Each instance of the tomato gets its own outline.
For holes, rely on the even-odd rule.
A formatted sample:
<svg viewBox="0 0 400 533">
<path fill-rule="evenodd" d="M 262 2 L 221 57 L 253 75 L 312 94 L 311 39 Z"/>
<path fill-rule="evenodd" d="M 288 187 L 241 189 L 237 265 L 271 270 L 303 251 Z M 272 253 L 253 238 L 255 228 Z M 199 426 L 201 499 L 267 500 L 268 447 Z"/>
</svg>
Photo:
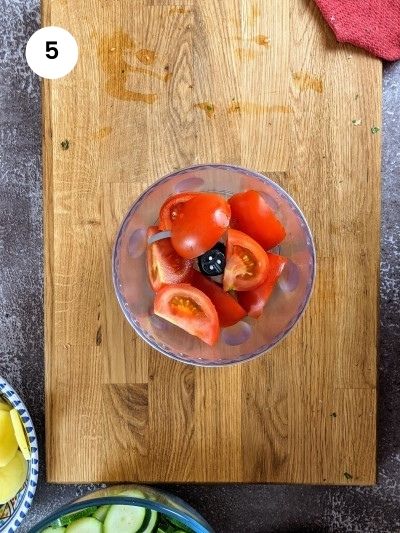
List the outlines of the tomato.
<svg viewBox="0 0 400 533">
<path fill-rule="evenodd" d="M 226 230 L 229 225 L 230 217 L 230 209 L 228 204 L 223 197 L 216 194 L 208 193 L 199 193 L 182 205 L 172 223 L 171 232 L 171 238 L 172 244 L 176 251 L 183 257 L 190 259 L 199 256 L 214 246 Z"/>
<path fill-rule="evenodd" d="M 269 263 L 269 268 L 266 280 L 258 287 L 250 291 L 238 293 L 238 298 L 240 303 L 247 312 L 250 317 L 257 318 L 262 314 L 264 307 L 274 288 L 279 277 L 288 261 L 287 259 L 279 255 L 268 253 Z"/>
<path fill-rule="evenodd" d="M 183 258 L 178 255 L 174 249 L 169 238 L 166 238 L 147 245 L 147 262 L 148 276 L 152 287 L 155 292 L 163 286 L 167 284 L 180 283 L 185 281 L 189 281 L 192 271 L 192 261 Z M 148 228 L 147 238 L 159 232 L 157 227 L 153 226 Z"/>
<path fill-rule="evenodd" d="M 255 240 L 264 248 L 268 250 L 276 246 L 285 238 L 286 234 L 285 228 L 265 201 L 260 193 L 254 190 L 251 190 L 233 195 L 229 200 L 232 215 L 231 226 L 247 234 Z"/>
<path fill-rule="evenodd" d="M 218 316 L 215 307 L 209 298 L 200 290 L 187 284 L 176 284 L 166 286 L 160 289 L 156 294 L 154 302 L 154 310 L 155 314 L 167 320 L 212 346 L 217 342 L 220 330 Z"/>
<path fill-rule="evenodd" d="M 239 291 L 246 291 L 255 288 L 265 281 L 268 273 L 268 258 L 267 254 L 257 242 L 247 235 L 234 229 L 229 229 L 228 232 L 226 258 L 226 263 L 223 280 L 223 287 L 226 292 L 232 289 Z"/>
<path fill-rule="evenodd" d="M 212 281 L 196 270 L 193 270 L 191 281 L 191 284 L 206 294 L 210 298 L 216 309 L 221 327 L 228 327 L 233 325 L 240 321 L 246 314 L 245 310 L 242 308 L 234 297 L 224 291 L 219 285 Z"/>
<path fill-rule="evenodd" d="M 170 230 L 172 225 L 172 221 L 176 218 L 177 214 L 182 206 L 186 202 L 195 196 L 200 193 L 192 192 L 184 192 L 172 196 L 167 199 L 162 206 L 160 210 L 159 219 L 159 228 L 162 230 Z"/>
</svg>

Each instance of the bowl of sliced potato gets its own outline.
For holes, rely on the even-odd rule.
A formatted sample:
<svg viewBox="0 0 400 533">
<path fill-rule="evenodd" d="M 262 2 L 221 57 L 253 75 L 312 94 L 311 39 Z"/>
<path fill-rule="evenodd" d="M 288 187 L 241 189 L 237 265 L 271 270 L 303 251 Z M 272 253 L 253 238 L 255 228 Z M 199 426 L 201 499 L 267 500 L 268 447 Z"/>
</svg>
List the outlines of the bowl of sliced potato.
<svg viewBox="0 0 400 533">
<path fill-rule="evenodd" d="M 0 376 L 0 533 L 14 533 L 20 526 L 31 506 L 38 480 L 38 451 L 36 435 L 32 421 L 28 411 L 20 397 L 8 382 Z"/>
</svg>

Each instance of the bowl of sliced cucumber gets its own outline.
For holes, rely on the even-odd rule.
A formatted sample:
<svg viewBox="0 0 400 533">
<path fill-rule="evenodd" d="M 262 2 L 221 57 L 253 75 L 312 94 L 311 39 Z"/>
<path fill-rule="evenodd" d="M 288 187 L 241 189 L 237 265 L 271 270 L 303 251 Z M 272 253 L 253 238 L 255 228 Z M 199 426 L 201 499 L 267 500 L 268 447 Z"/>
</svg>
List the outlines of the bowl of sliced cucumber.
<svg viewBox="0 0 400 533">
<path fill-rule="evenodd" d="M 38 452 L 36 436 L 33 424 L 28 411 L 22 400 L 10 384 L 0 376 L 0 533 L 14 533 L 20 526 L 31 506 L 36 488 L 38 477 Z"/>
<path fill-rule="evenodd" d="M 163 491 L 150 487 L 138 485 L 121 485 L 103 489 L 91 493 L 87 496 L 59 509 L 31 529 L 30 533 L 214 533 L 214 531 L 201 515 L 184 501 Z"/>
</svg>

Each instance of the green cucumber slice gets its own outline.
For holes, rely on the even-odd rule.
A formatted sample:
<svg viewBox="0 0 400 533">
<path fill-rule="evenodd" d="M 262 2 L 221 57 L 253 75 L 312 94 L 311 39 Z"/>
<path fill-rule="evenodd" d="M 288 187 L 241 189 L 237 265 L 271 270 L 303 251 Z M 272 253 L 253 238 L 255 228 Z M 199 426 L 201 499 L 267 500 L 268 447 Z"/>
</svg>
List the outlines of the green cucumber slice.
<svg viewBox="0 0 400 533">
<path fill-rule="evenodd" d="M 141 527 L 137 533 L 152 533 L 157 522 L 158 517 L 158 513 L 153 510 L 146 509 L 145 517 L 143 523 Z M 128 497 L 132 497 L 144 499 L 147 497 L 139 490 L 135 489 L 131 490 L 124 491 L 119 494 L 121 496 Z"/>
<path fill-rule="evenodd" d="M 76 520 L 69 525 L 66 530 L 66 533 L 102 533 L 102 524 L 97 520 L 91 517 L 83 517 Z"/>
<path fill-rule="evenodd" d="M 143 524 L 138 533 L 152 533 L 154 530 L 158 518 L 158 514 L 156 511 L 147 509 L 146 512 L 146 516 Z"/>
<path fill-rule="evenodd" d="M 51 527 L 52 528 L 67 526 L 76 520 L 80 518 L 91 516 L 95 512 L 97 508 L 96 506 L 92 506 L 63 516 L 52 522 Z"/>
<path fill-rule="evenodd" d="M 103 523 L 110 508 L 110 505 L 102 505 L 94 512 L 92 516 L 96 519 Z"/>
<path fill-rule="evenodd" d="M 50 526 L 41 532 L 42 533 L 62 533 L 66 531 L 66 528 L 64 527 L 58 527 L 54 528 Z"/>
<path fill-rule="evenodd" d="M 104 533 L 138 533 L 140 530 L 146 518 L 146 509 L 138 506 L 120 505 L 111 505 L 104 522 Z M 127 494 L 120 494 L 125 496 Z"/>
<path fill-rule="evenodd" d="M 127 497 L 131 497 L 143 499 L 145 498 L 145 496 L 141 491 L 137 490 L 127 490 L 117 494 L 120 496 Z"/>
</svg>

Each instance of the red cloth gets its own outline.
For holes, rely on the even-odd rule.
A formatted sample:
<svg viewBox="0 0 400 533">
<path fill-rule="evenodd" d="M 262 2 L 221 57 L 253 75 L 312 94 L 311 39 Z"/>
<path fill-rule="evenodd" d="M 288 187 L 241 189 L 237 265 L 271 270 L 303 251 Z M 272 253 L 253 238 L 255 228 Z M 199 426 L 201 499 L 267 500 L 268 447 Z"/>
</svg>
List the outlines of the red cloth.
<svg viewBox="0 0 400 533">
<path fill-rule="evenodd" d="M 400 59 L 400 0 L 315 0 L 327 22 L 334 32 L 339 42 L 346 42 L 365 49 L 377 56 L 390 61 Z"/>
</svg>

